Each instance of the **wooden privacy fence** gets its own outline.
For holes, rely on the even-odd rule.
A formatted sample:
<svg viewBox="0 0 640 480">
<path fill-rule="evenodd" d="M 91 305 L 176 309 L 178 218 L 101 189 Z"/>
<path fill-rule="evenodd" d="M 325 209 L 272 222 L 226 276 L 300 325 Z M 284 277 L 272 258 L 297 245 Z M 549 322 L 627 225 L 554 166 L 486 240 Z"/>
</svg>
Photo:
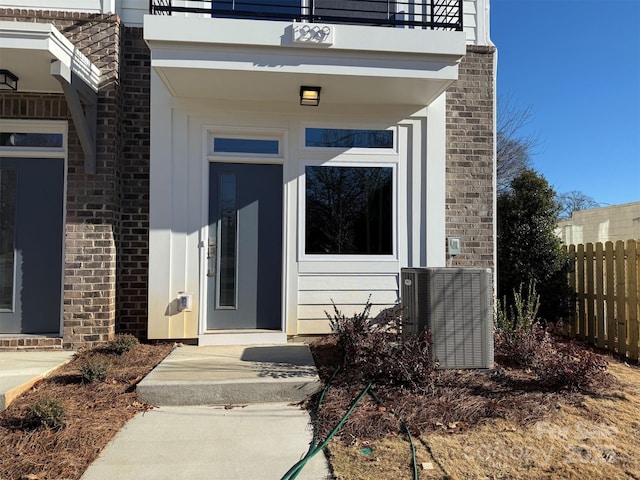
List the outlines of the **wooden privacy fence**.
<svg viewBox="0 0 640 480">
<path fill-rule="evenodd" d="M 572 288 L 576 293 L 576 304 L 571 332 L 579 338 L 591 342 L 601 348 L 606 348 L 619 354 L 635 360 L 639 358 L 639 324 L 640 297 L 639 293 L 640 277 L 640 241 L 629 239 L 626 243 L 622 241 L 569 246 L 567 250 L 575 268 L 570 274 L 569 281 Z"/>
</svg>

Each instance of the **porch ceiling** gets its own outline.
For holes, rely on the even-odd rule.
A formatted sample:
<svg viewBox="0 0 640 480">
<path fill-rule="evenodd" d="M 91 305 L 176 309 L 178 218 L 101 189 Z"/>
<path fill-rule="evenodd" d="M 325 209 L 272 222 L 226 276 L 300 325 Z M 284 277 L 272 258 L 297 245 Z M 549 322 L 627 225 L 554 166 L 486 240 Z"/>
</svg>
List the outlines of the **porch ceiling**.
<svg viewBox="0 0 640 480">
<path fill-rule="evenodd" d="M 61 75 L 70 83 L 72 74 L 80 79 L 93 91 L 97 91 L 100 72 L 84 55 L 51 24 L 23 22 L 12 22 L 0 21 L 0 68 L 9 70 L 19 77 L 18 90 L 22 92 L 35 92 L 62 93 L 63 89 L 59 81 L 54 77 L 54 73 Z M 52 69 L 52 62 L 59 62 L 55 73 Z"/>
<path fill-rule="evenodd" d="M 97 96 L 100 78 L 100 70 L 61 33 L 52 24 L 46 23 L 14 22 L 1 21 L 0 26 L 0 68 L 9 70 L 18 77 L 18 92 L 64 93 L 85 157 L 85 172 L 95 174 L 96 158 Z"/>
<path fill-rule="evenodd" d="M 156 69 L 173 96 L 191 98 L 215 98 L 228 100 L 281 102 L 295 105 L 299 103 L 299 90 L 302 85 L 321 86 L 321 103 L 356 104 L 366 104 L 427 105 L 443 91 L 453 80 L 431 80 L 390 77 L 376 77 L 291 73 L 255 72 L 185 68 L 157 67 Z"/>
<path fill-rule="evenodd" d="M 271 101 L 295 104 L 299 102 L 298 93 L 301 85 L 322 86 L 321 104 L 368 104 L 427 105 L 448 87 L 458 76 L 458 63 L 466 51 L 464 34 L 460 32 L 397 29 L 363 26 L 332 25 L 332 42 L 327 45 L 296 44 L 291 38 L 292 23 L 248 20 L 148 17 L 145 21 L 145 37 L 151 49 L 151 64 L 173 96 L 181 97 L 252 101 Z"/>
</svg>

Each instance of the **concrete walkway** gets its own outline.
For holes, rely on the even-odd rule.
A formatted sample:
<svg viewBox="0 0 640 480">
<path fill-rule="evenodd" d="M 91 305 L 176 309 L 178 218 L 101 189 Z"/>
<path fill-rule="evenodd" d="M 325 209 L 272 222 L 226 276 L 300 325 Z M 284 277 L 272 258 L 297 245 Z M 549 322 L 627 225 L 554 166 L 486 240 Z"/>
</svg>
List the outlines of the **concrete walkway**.
<svg viewBox="0 0 640 480">
<path fill-rule="evenodd" d="M 213 480 L 279 480 L 306 452 L 313 436 L 308 413 L 291 402 L 298 402 L 319 389 L 320 383 L 313 359 L 307 346 L 302 343 L 270 346 L 200 347 L 178 347 L 138 385 L 138 393 L 146 400 L 162 407 L 135 416 L 117 435 L 85 473 L 81 480 L 162 480 L 166 479 Z M 29 352 L 0 352 L 0 383 L 1 407 L 32 386 L 35 382 L 72 358 L 74 352 Z M 320 480 L 331 479 L 328 463 L 322 452 L 310 460 L 297 478 L 301 480 Z"/>
<path fill-rule="evenodd" d="M 276 403 L 252 405 L 227 409 L 223 407 L 189 406 L 163 407 L 138 415 L 127 424 L 85 473 L 81 480 L 172 480 L 176 479 L 207 480 L 278 480 L 305 454 L 312 437 L 308 414 L 299 407 Z M 310 460 L 297 478 L 301 480 L 320 480 L 331 479 L 326 459 L 322 452 Z"/>
<path fill-rule="evenodd" d="M 15 398 L 30 388 L 38 381 L 60 366 L 69 361 L 73 358 L 74 352 L 68 351 L 9 351 L 0 353 L 0 412 L 6 409 Z"/>
<path fill-rule="evenodd" d="M 305 454 L 313 437 L 308 412 L 294 405 L 320 389 L 320 381 L 309 347 L 303 344 L 280 345 L 213 346 L 207 347 L 184 346 L 177 348 L 137 385 L 137 393 L 143 400 L 161 407 L 135 417 L 118 434 L 84 475 L 81 480 L 162 480 L 166 479 L 221 480 L 278 480 Z M 309 461 L 297 478 L 301 480 L 323 480 L 331 478 L 328 463 L 322 452 Z"/>
</svg>

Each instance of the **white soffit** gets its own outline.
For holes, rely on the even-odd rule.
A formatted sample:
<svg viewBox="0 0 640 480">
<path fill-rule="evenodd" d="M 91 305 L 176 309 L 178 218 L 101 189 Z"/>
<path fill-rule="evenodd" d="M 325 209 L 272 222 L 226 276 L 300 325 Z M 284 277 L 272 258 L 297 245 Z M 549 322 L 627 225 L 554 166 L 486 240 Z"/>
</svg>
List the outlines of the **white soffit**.
<svg viewBox="0 0 640 480">
<path fill-rule="evenodd" d="M 52 25 L 47 23 L 12 22 L 0 21 L 0 68 L 9 70 L 19 77 L 18 88 L 20 92 L 48 92 L 61 93 L 62 89 L 60 83 L 51 73 L 62 75 L 70 84 L 72 80 L 72 74 L 83 81 L 92 91 L 97 92 L 100 79 L 100 70 Z M 52 62 L 57 65 L 56 71 L 52 73 Z"/>
<path fill-rule="evenodd" d="M 294 28 L 300 24 L 249 20 L 145 16 L 145 35 L 152 52 L 151 64 L 173 96 L 199 98 L 223 98 L 229 100 L 250 100 L 261 99 L 296 102 L 299 85 L 317 85 L 322 87 L 322 103 L 370 103 L 427 105 L 458 78 L 458 63 L 467 51 L 464 32 L 456 32 L 345 25 L 330 25 L 330 41 L 324 44 L 300 43 L 295 41 Z"/>
</svg>

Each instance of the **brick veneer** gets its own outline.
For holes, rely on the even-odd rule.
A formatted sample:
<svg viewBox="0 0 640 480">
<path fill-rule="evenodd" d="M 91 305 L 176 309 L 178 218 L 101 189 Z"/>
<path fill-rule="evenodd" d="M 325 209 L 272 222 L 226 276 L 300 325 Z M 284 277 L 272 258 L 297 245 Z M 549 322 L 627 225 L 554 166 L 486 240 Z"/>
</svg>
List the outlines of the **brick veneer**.
<svg viewBox="0 0 640 480">
<path fill-rule="evenodd" d="M 116 303 L 116 245 L 119 226 L 119 190 L 121 163 L 121 105 L 119 76 L 121 24 L 118 16 L 12 9 L 0 9 L 0 20 L 11 21 L 51 23 L 84 53 L 101 71 L 101 81 L 98 94 L 97 151 L 96 174 L 85 174 L 84 169 L 84 156 L 63 95 L 55 94 L 3 93 L 0 104 L 0 118 L 66 120 L 69 124 L 65 242 L 63 330 L 63 347 L 70 348 L 92 345 L 112 338 L 115 331 Z M 47 348 L 47 341 L 33 338 L 22 342 L 24 347 L 35 346 Z M 13 347 L 11 341 L 7 340 L 7 347 Z"/>
<path fill-rule="evenodd" d="M 118 293 L 117 330 L 130 333 L 144 339 L 147 334 L 147 297 L 149 206 L 150 109 L 150 52 L 143 38 L 142 28 L 124 28 L 124 41 L 122 71 L 123 111 L 123 165 L 121 181 L 121 233 L 118 251 Z"/>
<path fill-rule="evenodd" d="M 447 90 L 447 103 L 446 218 L 446 235 L 460 237 L 462 242 L 462 254 L 454 258 L 453 264 L 460 266 L 494 267 L 494 206 L 493 202 L 494 188 L 494 148 L 493 144 L 494 112 L 494 47 L 468 46 L 466 55 L 459 66 L 459 79 Z"/>
</svg>

